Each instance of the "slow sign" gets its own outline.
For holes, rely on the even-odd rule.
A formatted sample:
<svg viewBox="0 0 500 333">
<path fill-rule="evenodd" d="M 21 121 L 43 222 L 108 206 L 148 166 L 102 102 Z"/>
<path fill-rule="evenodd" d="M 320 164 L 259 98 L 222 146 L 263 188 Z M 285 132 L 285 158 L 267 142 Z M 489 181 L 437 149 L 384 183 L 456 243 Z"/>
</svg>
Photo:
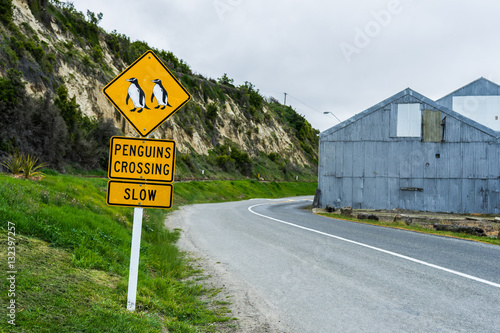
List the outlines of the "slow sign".
<svg viewBox="0 0 500 333">
<path fill-rule="evenodd" d="M 121 137 L 111 137 L 110 154 L 108 169 L 108 177 L 112 179 L 119 179 L 149 181 L 173 182 L 174 178 L 175 157 L 176 147 L 175 141 L 167 140 Z"/>
<path fill-rule="evenodd" d="M 110 205 L 135 207 L 154 208 L 171 208 L 172 203 L 173 187 L 171 184 L 161 183 L 139 183 L 123 181 L 118 181 L 110 180 L 108 183 L 108 189 L 107 204 Z"/>
</svg>

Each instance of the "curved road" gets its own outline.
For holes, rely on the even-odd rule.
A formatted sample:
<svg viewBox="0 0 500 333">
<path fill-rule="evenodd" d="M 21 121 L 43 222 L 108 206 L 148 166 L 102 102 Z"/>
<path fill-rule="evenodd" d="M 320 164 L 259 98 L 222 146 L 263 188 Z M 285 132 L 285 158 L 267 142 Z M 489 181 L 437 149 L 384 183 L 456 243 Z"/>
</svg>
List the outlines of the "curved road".
<svg viewBox="0 0 500 333">
<path fill-rule="evenodd" d="M 262 199 L 227 203 L 186 206 L 183 223 L 192 243 L 211 258 L 221 262 L 226 268 L 265 297 L 266 301 L 279 311 L 279 315 L 294 332 L 497 332 L 500 326 L 500 247 L 480 243 L 337 220 L 315 215 L 305 208 L 311 205 L 311 197 L 302 197 L 276 200 Z"/>
</svg>

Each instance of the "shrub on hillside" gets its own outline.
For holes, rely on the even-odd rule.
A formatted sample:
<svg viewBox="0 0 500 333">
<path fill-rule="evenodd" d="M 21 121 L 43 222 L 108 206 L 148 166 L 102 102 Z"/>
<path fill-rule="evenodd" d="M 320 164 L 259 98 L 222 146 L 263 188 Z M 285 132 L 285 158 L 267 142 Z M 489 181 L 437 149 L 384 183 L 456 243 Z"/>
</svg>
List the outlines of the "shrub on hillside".
<svg viewBox="0 0 500 333">
<path fill-rule="evenodd" d="M 206 117 L 207 121 L 214 122 L 217 117 L 218 112 L 218 108 L 216 104 L 214 103 L 210 103 L 209 105 L 208 103 Z"/>
<path fill-rule="evenodd" d="M 81 167 L 87 169 L 99 168 L 106 169 L 110 137 L 120 133 L 111 120 L 92 120 L 82 115 L 75 98 L 69 98 L 66 88 L 60 87 L 54 103 L 50 93 L 38 99 L 28 96 L 21 78 L 21 73 L 10 69 L 6 78 L 0 77 L 0 154 L 19 152 L 37 156 L 52 167 L 59 169 L 63 168 L 65 164 L 76 163 Z"/>
<path fill-rule="evenodd" d="M 7 25 L 12 22 L 13 16 L 13 11 L 12 0 L 1 0 L 0 3 L 0 21 L 5 24 Z"/>
</svg>

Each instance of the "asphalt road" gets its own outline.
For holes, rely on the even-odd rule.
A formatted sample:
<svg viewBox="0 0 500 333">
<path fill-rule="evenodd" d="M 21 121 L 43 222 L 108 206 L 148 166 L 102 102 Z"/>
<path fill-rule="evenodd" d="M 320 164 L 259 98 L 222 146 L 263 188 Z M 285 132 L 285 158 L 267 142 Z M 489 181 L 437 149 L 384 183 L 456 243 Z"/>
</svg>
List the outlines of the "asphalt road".
<svg viewBox="0 0 500 333">
<path fill-rule="evenodd" d="M 191 240 L 196 246 L 258 292 L 275 309 L 293 332 L 500 332 L 500 247 L 480 243 L 331 219 L 315 215 L 303 208 L 311 205 L 310 197 L 274 200 L 254 200 L 217 204 L 194 205 L 186 208 L 184 224 Z"/>
</svg>

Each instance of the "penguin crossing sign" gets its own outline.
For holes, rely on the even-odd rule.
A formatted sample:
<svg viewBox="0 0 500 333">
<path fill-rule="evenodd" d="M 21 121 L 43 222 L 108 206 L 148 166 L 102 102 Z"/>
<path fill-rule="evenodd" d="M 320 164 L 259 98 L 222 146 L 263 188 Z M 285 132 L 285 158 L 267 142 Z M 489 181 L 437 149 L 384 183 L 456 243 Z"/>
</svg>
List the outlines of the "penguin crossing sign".
<svg viewBox="0 0 500 333">
<path fill-rule="evenodd" d="M 140 181 L 173 182 L 174 176 L 176 145 L 175 141 L 167 140 L 139 138 L 121 137 L 116 136 L 111 138 L 108 171 L 108 177 L 112 179 L 135 180 Z"/>
<path fill-rule="evenodd" d="M 170 208 L 172 204 L 173 186 L 175 159 L 175 141 L 151 139 L 145 138 L 191 99 L 191 95 L 187 91 L 153 52 L 148 51 L 102 89 L 104 94 L 139 134 L 142 138 L 112 137 L 110 144 L 110 156 L 108 170 L 107 204 L 111 206 L 125 206 L 134 207 L 134 215 L 127 301 L 127 310 L 135 311 L 141 235 L 143 212 L 143 207 L 154 208 Z"/>
<path fill-rule="evenodd" d="M 188 92 L 155 54 L 153 51 L 148 51 L 132 64 L 108 84 L 103 89 L 103 93 L 132 126 L 142 137 L 146 137 L 157 128 L 172 115 L 189 101 L 191 96 Z"/>
</svg>

